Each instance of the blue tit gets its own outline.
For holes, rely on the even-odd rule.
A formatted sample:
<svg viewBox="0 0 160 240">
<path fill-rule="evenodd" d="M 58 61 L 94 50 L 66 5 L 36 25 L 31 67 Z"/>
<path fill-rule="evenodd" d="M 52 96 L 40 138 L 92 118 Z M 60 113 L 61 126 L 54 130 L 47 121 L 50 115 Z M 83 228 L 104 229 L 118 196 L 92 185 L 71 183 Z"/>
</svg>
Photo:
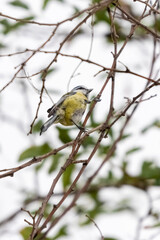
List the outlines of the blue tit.
<svg viewBox="0 0 160 240">
<path fill-rule="evenodd" d="M 72 89 L 72 90 L 61 97 L 59 101 L 50 108 L 47 110 L 48 114 L 49 120 L 42 125 L 40 133 L 40 135 L 48 129 L 51 125 L 56 123 L 60 123 L 65 126 L 67 126 L 76 125 L 80 130 L 84 129 L 83 127 L 79 126 L 79 124 L 86 109 L 87 104 L 91 103 L 88 99 L 88 94 L 94 89 L 87 89 L 86 87 L 82 86 L 78 86 Z"/>
</svg>

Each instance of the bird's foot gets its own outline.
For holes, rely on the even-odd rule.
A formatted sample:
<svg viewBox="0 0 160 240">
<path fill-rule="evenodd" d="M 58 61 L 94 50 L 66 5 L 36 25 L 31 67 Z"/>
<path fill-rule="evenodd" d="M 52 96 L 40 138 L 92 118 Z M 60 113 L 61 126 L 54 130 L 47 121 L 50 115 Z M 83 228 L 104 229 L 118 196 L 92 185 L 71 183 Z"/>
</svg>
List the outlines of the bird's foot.
<svg viewBox="0 0 160 240">
<path fill-rule="evenodd" d="M 102 101 L 101 100 L 98 96 L 94 98 L 93 97 L 93 101 L 98 102 Z"/>
</svg>

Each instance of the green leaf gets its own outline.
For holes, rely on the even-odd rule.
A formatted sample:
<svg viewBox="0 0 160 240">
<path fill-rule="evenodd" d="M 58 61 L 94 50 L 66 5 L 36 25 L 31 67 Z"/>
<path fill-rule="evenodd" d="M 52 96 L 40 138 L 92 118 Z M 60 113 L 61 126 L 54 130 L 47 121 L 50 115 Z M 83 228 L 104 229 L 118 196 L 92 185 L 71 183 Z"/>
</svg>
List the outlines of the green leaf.
<svg viewBox="0 0 160 240">
<path fill-rule="evenodd" d="M 141 133 L 145 133 L 153 127 L 155 127 L 160 128 L 160 120 L 156 120 L 154 121 L 150 124 L 141 130 Z"/>
<path fill-rule="evenodd" d="M 122 163 L 122 168 L 123 172 L 126 172 L 128 166 L 128 162 L 124 160 Z"/>
<path fill-rule="evenodd" d="M 4 43 L 0 42 L 0 49 L 6 48 L 6 45 Z"/>
<path fill-rule="evenodd" d="M 90 146 L 96 145 L 95 144 L 95 140 L 92 136 L 88 136 L 82 143 L 82 146 L 86 148 L 85 149 Z"/>
<path fill-rule="evenodd" d="M 13 24 L 11 24 L 10 21 L 9 21 L 5 19 L 1 20 L 0 23 L 2 26 L 3 24 L 3 34 L 7 34 L 11 32 L 12 31 L 16 30 L 20 27 L 28 23 L 26 22 L 29 20 L 35 19 L 34 18 L 34 16 L 29 16 L 29 17 L 22 19 L 23 20 Z M 24 23 L 23 21 L 24 19 Z"/>
<path fill-rule="evenodd" d="M 74 13 L 72 14 L 74 15 L 80 12 L 80 10 L 77 6 L 73 6 Z"/>
<path fill-rule="evenodd" d="M 4 28 L 8 28 L 10 25 L 9 21 L 6 19 L 2 19 L 0 22 L 0 23 Z"/>
<path fill-rule="evenodd" d="M 123 26 L 118 23 L 120 22 L 115 22 L 114 25 L 116 29 L 116 35 L 118 36 L 117 41 L 120 42 L 124 41 L 126 38 L 126 34 L 123 27 L 121 27 Z M 111 43 L 113 43 L 113 41 L 111 33 L 109 33 L 105 35 L 107 41 Z M 108 24 L 110 24 L 109 21 Z"/>
<path fill-rule="evenodd" d="M 66 189 L 66 187 L 70 185 L 71 183 L 73 170 L 75 169 L 75 165 L 73 164 L 71 165 L 67 168 L 63 174 L 62 179 L 63 184 L 63 188 Z"/>
<path fill-rule="evenodd" d="M 45 154 L 52 150 L 50 146 L 49 147 L 48 143 L 44 143 L 43 145 L 37 146 L 32 146 L 30 147 L 20 154 L 18 161 L 22 161 L 28 158 L 30 158 Z"/>
<path fill-rule="evenodd" d="M 141 147 L 135 147 L 131 149 L 126 152 L 126 155 L 128 155 L 136 152 L 142 149 Z"/>
<path fill-rule="evenodd" d="M 42 9 L 44 10 L 45 9 L 47 5 L 51 0 L 44 0 L 43 3 Z"/>
<path fill-rule="evenodd" d="M 69 129 L 59 128 L 61 127 L 56 127 L 56 130 L 57 128 L 59 135 L 59 139 L 63 142 L 61 143 L 66 143 L 72 141 L 72 139 L 69 135 L 69 131 L 71 131 Z"/>
<path fill-rule="evenodd" d="M 29 9 L 28 5 L 24 3 L 19 0 L 14 0 L 16 1 L 12 1 L 8 3 L 13 6 L 18 7 L 25 9 L 29 10 L 27 9 Z"/>
<path fill-rule="evenodd" d="M 160 121 L 158 120 L 157 119 L 154 123 L 154 127 L 155 126 L 158 128 L 160 128 Z"/>
<path fill-rule="evenodd" d="M 150 125 L 146 127 L 141 130 L 142 135 L 143 134 L 147 132 L 152 126 Z"/>
<path fill-rule="evenodd" d="M 107 154 L 108 150 L 109 152 L 110 146 L 111 145 L 100 145 L 98 149 L 98 152 L 100 156 L 106 154 Z"/>
<path fill-rule="evenodd" d="M 160 32 L 160 19 L 157 18 L 154 22 L 150 27 L 153 29 L 157 29 L 155 30 Z"/>
<path fill-rule="evenodd" d="M 160 222 L 157 223 L 149 226 L 144 227 L 146 228 L 145 229 L 158 228 L 160 227 Z"/>
<path fill-rule="evenodd" d="M 51 0 L 44 0 L 43 2 L 42 9 L 45 10 L 45 8 L 46 8 L 48 4 Z M 56 1 L 63 2 L 64 2 L 64 0 L 58 0 Z"/>
<path fill-rule="evenodd" d="M 118 207 L 116 208 L 111 212 L 115 213 L 125 211 L 129 210 L 127 211 L 134 211 L 134 208 L 130 206 L 118 206 L 120 207 L 116 206 Z"/>
<path fill-rule="evenodd" d="M 113 128 L 110 128 L 108 132 L 108 135 L 112 138 L 110 139 L 114 140 L 114 133 Z"/>
<path fill-rule="evenodd" d="M 67 225 L 63 225 L 65 226 L 62 226 L 55 236 L 52 238 L 52 240 L 59 239 L 64 236 L 67 236 L 68 235 L 67 230 Z"/>
<path fill-rule="evenodd" d="M 121 140 L 126 140 L 124 139 L 128 138 L 132 136 L 132 134 L 124 134 L 121 138 Z"/>
<path fill-rule="evenodd" d="M 57 154 L 53 156 L 51 160 L 51 164 L 48 171 L 49 174 L 56 170 L 61 158 L 64 156 L 62 153 L 57 153 Z"/>
<path fill-rule="evenodd" d="M 113 172 L 110 170 L 109 170 L 107 179 L 108 177 L 109 180 L 113 180 L 114 178 Z"/>
<path fill-rule="evenodd" d="M 108 209 L 108 213 L 115 213 L 124 211 L 129 210 L 127 211 L 132 211 L 132 212 L 136 210 L 131 206 L 131 200 L 127 198 L 125 198 L 119 201 L 120 202 L 115 202 L 114 205 L 115 206 L 113 206 Z"/>
<path fill-rule="evenodd" d="M 28 240 L 31 233 L 33 229 L 32 227 L 27 227 L 23 228 L 20 232 L 20 233 L 24 240 Z M 36 240 L 40 239 L 40 237 L 44 236 L 42 235 L 44 234 L 40 233 L 37 235 L 38 236 L 33 239 Z M 55 238 L 50 239 L 52 238 L 49 238 L 45 237 L 45 240 L 51 240 Z"/>
<path fill-rule="evenodd" d="M 142 168 L 140 176 L 146 179 L 153 179 L 160 180 L 160 167 L 155 166 L 154 162 L 152 161 L 144 161 L 142 165 Z"/>
<path fill-rule="evenodd" d="M 86 210 L 87 215 L 91 217 L 93 219 L 94 219 L 99 215 L 103 213 L 105 213 L 105 209 L 103 205 L 103 202 L 100 202 L 96 204 L 91 210 L 87 211 Z M 90 219 L 87 218 L 82 224 L 83 225 L 90 224 L 92 223 Z"/>
<path fill-rule="evenodd" d="M 110 170 L 109 170 L 106 176 L 107 177 L 102 178 L 101 176 L 98 180 L 98 185 L 102 187 L 103 186 L 112 186 L 113 184 L 113 186 L 118 184 L 119 180 L 119 179 L 115 177 L 114 173 Z"/>
<path fill-rule="evenodd" d="M 97 191 L 89 191 L 88 194 L 92 200 L 95 204 L 96 205 L 102 205 L 104 202 L 101 200 L 100 199 L 99 192 Z M 94 190 L 92 189 L 97 188 L 93 186 L 89 189 Z"/>
<path fill-rule="evenodd" d="M 20 232 L 20 233 L 24 240 L 27 240 L 29 237 L 31 233 L 33 228 L 31 227 L 27 227 L 23 228 Z"/>
<path fill-rule="evenodd" d="M 95 14 L 95 24 L 102 22 L 110 23 L 110 21 L 106 13 L 106 10 L 99 10 L 101 11 L 97 11 Z"/>
<path fill-rule="evenodd" d="M 41 120 L 39 120 L 33 127 L 33 133 L 37 133 L 38 132 L 39 134 L 41 126 L 43 125 L 43 121 Z"/>
<path fill-rule="evenodd" d="M 56 68 L 49 68 L 51 69 L 47 70 L 47 75 L 45 71 L 44 70 L 40 76 L 41 80 L 42 79 L 45 73 L 45 77 L 46 76 L 50 74 L 55 71 L 56 71 Z"/>
</svg>

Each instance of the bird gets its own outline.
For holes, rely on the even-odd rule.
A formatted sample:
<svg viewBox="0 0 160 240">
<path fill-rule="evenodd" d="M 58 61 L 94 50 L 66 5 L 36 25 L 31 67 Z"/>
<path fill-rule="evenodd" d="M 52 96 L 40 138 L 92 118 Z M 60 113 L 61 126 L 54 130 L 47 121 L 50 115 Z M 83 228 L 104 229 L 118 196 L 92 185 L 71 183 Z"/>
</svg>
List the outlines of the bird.
<svg viewBox="0 0 160 240">
<path fill-rule="evenodd" d="M 45 122 L 42 126 L 40 130 L 40 135 L 44 132 L 53 124 L 59 123 L 65 126 L 69 126 L 74 125 L 79 129 L 81 130 L 85 130 L 84 127 L 80 126 L 79 124 L 86 109 L 87 104 L 89 104 L 92 102 L 88 100 L 88 97 L 89 93 L 94 89 L 89 89 L 84 86 L 79 85 L 75 87 L 69 92 L 65 94 L 60 98 L 58 102 L 53 105 L 52 107 L 47 110 L 48 114 L 49 120 Z"/>
</svg>

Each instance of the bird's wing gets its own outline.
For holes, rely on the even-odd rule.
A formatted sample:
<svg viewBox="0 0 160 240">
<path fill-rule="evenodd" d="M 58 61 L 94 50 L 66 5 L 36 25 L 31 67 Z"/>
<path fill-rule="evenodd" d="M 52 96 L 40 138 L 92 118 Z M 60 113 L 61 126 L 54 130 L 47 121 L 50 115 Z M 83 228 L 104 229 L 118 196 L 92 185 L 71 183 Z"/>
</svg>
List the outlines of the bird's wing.
<svg viewBox="0 0 160 240">
<path fill-rule="evenodd" d="M 43 124 L 41 128 L 40 135 L 44 132 L 48 130 L 47 129 L 60 117 L 58 116 L 54 115 L 56 116 L 52 116 L 51 119 L 50 117 L 48 121 Z"/>
<path fill-rule="evenodd" d="M 77 93 L 75 92 L 71 92 L 67 93 L 60 98 L 59 101 L 46 111 L 49 113 L 48 116 L 49 117 L 55 114 L 55 113 L 57 109 L 57 107 L 58 109 L 67 97 L 68 99 L 68 97 L 73 95 Z"/>
</svg>

